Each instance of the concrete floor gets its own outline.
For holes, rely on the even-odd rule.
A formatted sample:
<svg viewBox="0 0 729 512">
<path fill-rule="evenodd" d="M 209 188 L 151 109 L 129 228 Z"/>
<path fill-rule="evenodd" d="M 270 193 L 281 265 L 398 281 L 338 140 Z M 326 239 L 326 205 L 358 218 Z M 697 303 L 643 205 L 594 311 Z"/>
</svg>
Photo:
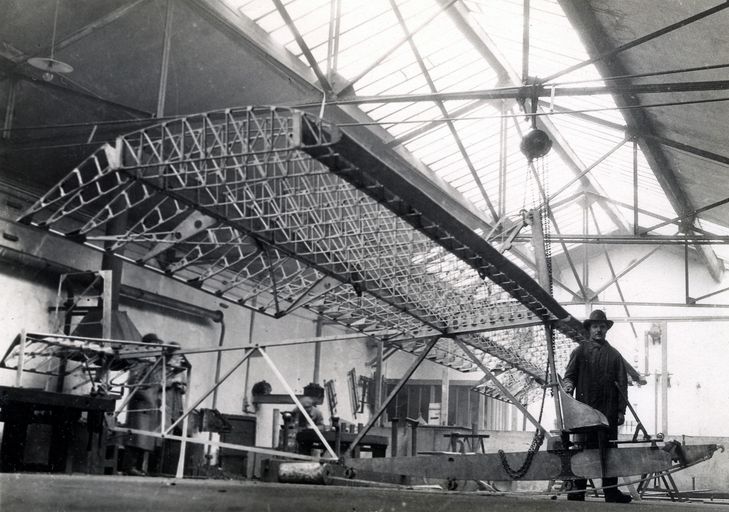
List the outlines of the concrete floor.
<svg viewBox="0 0 729 512">
<path fill-rule="evenodd" d="M 729 506 L 708 503 L 634 502 L 628 505 L 609 504 L 593 499 L 584 503 L 569 502 L 564 498 L 499 496 L 437 491 L 425 491 L 284 484 L 214 480 L 180 480 L 156 478 L 112 476 L 27 474 L 0 474 L 0 511 L 5 512 L 58 512 L 171 511 L 175 512 L 196 511 L 267 511 L 325 512 L 334 511 L 362 512 L 419 511 L 435 512 L 456 510 L 460 512 L 540 511 L 625 510 L 656 512 L 670 510 L 677 512 L 692 511 L 716 511 L 729 512 Z"/>
</svg>

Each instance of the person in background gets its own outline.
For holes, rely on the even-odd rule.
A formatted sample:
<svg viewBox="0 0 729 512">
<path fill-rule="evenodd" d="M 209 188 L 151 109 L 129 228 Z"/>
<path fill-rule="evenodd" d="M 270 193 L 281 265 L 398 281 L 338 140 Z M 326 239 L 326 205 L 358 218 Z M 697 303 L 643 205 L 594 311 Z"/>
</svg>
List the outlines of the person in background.
<svg viewBox="0 0 729 512">
<path fill-rule="evenodd" d="M 608 441 L 617 439 L 618 426 L 623 424 L 626 406 L 627 388 L 627 375 L 622 355 L 606 341 L 607 331 L 612 327 L 613 321 L 607 319 L 605 312 L 601 310 L 594 310 L 583 324 L 589 336 L 588 340 L 573 351 L 564 375 L 563 388 L 568 393 L 576 392 L 576 399 L 603 413 L 608 420 L 609 428 L 585 434 L 585 449 L 599 448 L 604 452 L 608 445 Z M 629 503 L 632 499 L 630 495 L 624 494 L 617 489 L 618 478 L 608 477 L 602 480 L 606 502 Z M 585 501 L 585 492 L 568 494 L 568 500 Z M 575 488 L 582 490 L 586 489 L 586 479 L 575 480 Z"/>
<path fill-rule="evenodd" d="M 162 403 L 162 363 L 159 357 L 149 357 L 138 360 L 130 369 L 127 384 L 132 390 L 132 395 L 128 403 L 126 428 L 160 433 L 162 417 L 161 411 Z M 173 345 L 162 348 L 165 361 L 165 388 L 166 392 L 165 403 L 165 428 L 169 426 L 182 415 L 184 408 L 184 397 L 187 387 L 187 371 L 190 366 L 184 355 L 176 353 L 180 344 L 173 342 L 165 343 L 153 332 L 142 337 L 142 343 Z M 150 455 L 163 444 L 161 439 L 148 435 L 132 433 L 125 438 L 125 450 L 122 462 L 122 471 L 128 475 L 143 476 L 148 472 Z M 174 433 L 180 433 L 177 428 Z"/>
<path fill-rule="evenodd" d="M 315 405 L 313 397 L 303 396 L 300 401 L 303 407 L 311 418 L 313 422 L 320 430 L 323 429 L 324 422 L 322 414 Z M 295 427 L 299 429 L 298 430 L 311 428 L 309 423 L 299 409 L 296 408 L 291 411 Z"/>
<path fill-rule="evenodd" d="M 173 347 L 168 347 L 165 353 L 167 374 L 166 383 L 166 406 L 165 410 L 166 422 L 165 427 L 169 427 L 172 423 L 182 416 L 184 409 L 184 396 L 187 390 L 187 371 L 191 366 L 184 355 L 177 352 L 180 346 L 178 342 L 168 342 L 167 345 L 173 345 Z M 174 433 L 181 434 L 181 426 L 177 425 L 174 430 Z"/>
<path fill-rule="evenodd" d="M 297 407 L 287 413 L 292 417 L 287 423 L 291 426 L 286 431 L 286 441 L 288 448 L 295 448 L 298 453 L 312 455 L 313 438 L 313 429 L 302 412 Z M 308 396 L 304 396 L 299 400 L 302 406 L 312 420 L 317 429 L 324 430 L 324 423 L 323 416 L 316 406 L 314 398 Z"/>
<path fill-rule="evenodd" d="M 136 430 L 151 431 L 159 425 L 157 405 L 159 392 L 152 384 L 152 375 L 155 358 L 150 357 L 137 360 L 130 369 L 127 384 L 132 394 L 127 405 L 127 414 L 126 427 Z M 147 468 L 150 454 L 156 446 L 156 439 L 150 436 L 132 433 L 125 438 L 124 451 L 121 468 L 124 473 L 135 476 L 143 476 L 147 474 Z M 163 343 L 154 332 L 143 335 L 141 341 L 148 344 Z"/>
</svg>

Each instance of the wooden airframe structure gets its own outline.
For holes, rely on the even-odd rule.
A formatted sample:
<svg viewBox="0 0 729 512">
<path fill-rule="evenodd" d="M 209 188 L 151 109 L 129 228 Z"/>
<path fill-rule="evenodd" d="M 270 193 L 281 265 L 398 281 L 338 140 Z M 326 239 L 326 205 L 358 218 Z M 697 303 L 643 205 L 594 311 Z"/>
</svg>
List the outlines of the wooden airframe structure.
<svg viewBox="0 0 729 512">
<path fill-rule="evenodd" d="M 552 386 L 558 411 L 570 397 L 558 391 L 557 367 L 564 363 L 575 342 L 583 342 L 583 329 L 524 268 L 493 248 L 484 238 L 493 227 L 468 207 L 448 208 L 457 199 L 396 153 L 376 154 L 336 126 L 304 111 L 275 107 L 246 107 L 175 118 L 129 133 L 98 149 L 18 219 L 167 276 L 219 298 L 279 319 L 302 307 L 353 330 L 356 334 L 417 355 L 417 359 L 352 445 L 364 436 L 424 358 L 463 371 L 483 371 L 491 380 L 486 393 L 515 404 L 546 437 L 552 436 L 523 406 L 541 386 Z M 588 450 L 538 452 L 523 479 L 549 479 L 602 474 L 640 474 L 681 468 L 711 456 L 717 446 L 683 447 L 672 445 L 664 450 L 654 447 L 611 450 L 607 461 L 600 461 Z M 507 480 L 488 455 L 363 461 L 348 458 L 348 452 L 338 464 L 327 464 L 327 471 L 390 473 Z M 246 358 L 255 352 L 267 357 L 262 347 L 243 347 Z M 488 370 L 497 364 L 507 369 L 498 379 Z M 633 380 L 639 375 L 628 365 Z M 513 454 L 514 463 L 525 455 Z"/>
</svg>

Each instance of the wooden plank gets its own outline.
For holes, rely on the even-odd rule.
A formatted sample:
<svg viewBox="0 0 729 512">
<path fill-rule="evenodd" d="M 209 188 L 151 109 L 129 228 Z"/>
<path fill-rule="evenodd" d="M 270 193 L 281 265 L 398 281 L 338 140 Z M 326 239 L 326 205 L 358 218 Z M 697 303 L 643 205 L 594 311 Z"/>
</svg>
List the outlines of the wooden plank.
<svg viewBox="0 0 729 512">
<path fill-rule="evenodd" d="M 253 404 L 289 404 L 294 405 L 293 399 L 287 394 L 268 394 L 264 395 L 253 395 L 252 400 Z M 298 394 L 299 398 L 303 398 L 303 395 L 299 395 Z"/>
<path fill-rule="evenodd" d="M 663 449 L 646 447 L 639 447 L 635 448 L 624 448 L 607 450 L 606 476 L 631 476 L 663 471 L 672 468 L 671 454 Z M 577 454 L 571 459 L 573 472 L 577 475 L 587 478 L 601 478 L 602 474 L 599 450 L 585 450 Z"/>
<path fill-rule="evenodd" d="M 498 454 L 468 454 L 464 455 L 450 454 L 438 454 L 409 457 L 398 457 L 363 459 L 349 459 L 345 461 L 345 466 L 353 468 L 357 471 L 403 475 L 427 478 L 465 480 L 496 480 L 505 481 L 512 480 L 504 468 Z M 560 479 L 562 465 L 559 454 L 546 452 L 537 452 L 523 480 L 545 480 Z M 510 468 L 517 469 L 525 462 L 526 452 L 505 454 Z"/>
<path fill-rule="evenodd" d="M 351 467 L 358 474 L 362 473 L 372 475 L 382 474 L 441 479 L 470 480 L 491 480 L 504 481 L 513 480 L 506 471 L 498 454 L 471 454 L 461 455 L 445 453 L 410 457 L 393 457 L 377 459 L 348 459 L 338 468 L 332 467 L 332 475 Z M 542 451 L 535 454 L 531 464 L 521 480 L 555 480 L 572 479 L 576 477 L 601 478 L 602 474 L 599 449 L 562 451 Z M 679 463 L 673 463 L 673 452 L 658 447 L 643 446 L 609 449 L 606 464 L 606 476 L 630 476 L 658 472 L 680 467 Z M 685 467 L 711 457 L 718 445 L 679 446 L 684 453 Z M 516 471 L 526 460 L 527 452 L 505 453 L 507 464 Z"/>
</svg>

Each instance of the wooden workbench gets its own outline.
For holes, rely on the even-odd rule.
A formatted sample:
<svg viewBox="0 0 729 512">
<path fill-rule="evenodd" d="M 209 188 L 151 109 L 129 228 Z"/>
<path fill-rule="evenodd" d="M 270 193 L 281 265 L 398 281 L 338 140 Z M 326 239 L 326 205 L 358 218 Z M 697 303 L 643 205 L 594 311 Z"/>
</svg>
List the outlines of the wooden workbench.
<svg viewBox="0 0 729 512">
<path fill-rule="evenodd" d="M 85 441 L 85 462 L 79 466 L 91 473 L 102 472 L 101 465 L 88 463 L 91 459 L 102 458 L 105 444 L 104 413 L 115 411 L 115 397 L 98 397 L 51 392 L 40 389 L 0 386 L 0 421 L 4 422 L 3 438 L 0 447 L 0 471 L 7 472 L 30 470 L 40 470 L 52 472 L 70 472 L 73 468 L 73 457 L 69 455 Z M 29 466 L 25 460 L 26 448 L 31 442 L 37 450 L 39 442 L 48 452 L 46 464 Z M 29 426 L 38 424 L 50 425 L 50 436 L 29 440 Z"/>
</svg>

